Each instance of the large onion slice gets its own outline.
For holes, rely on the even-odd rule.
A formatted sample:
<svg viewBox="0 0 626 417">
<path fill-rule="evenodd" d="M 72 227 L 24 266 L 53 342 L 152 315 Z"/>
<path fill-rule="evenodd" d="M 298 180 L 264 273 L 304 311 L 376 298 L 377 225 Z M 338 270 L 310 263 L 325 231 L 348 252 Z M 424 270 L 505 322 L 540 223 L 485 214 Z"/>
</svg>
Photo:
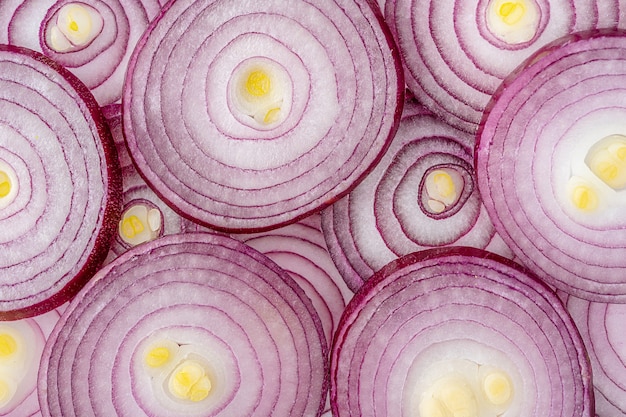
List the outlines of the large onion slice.
<svg viewBox="0 0 626 417">
<path fill-rule="evenodd" d="M 385 18 L 394 33 L 398 46 L 402 53 L 407 85 L 421 102 L 454 126 L 472 133 L 477 129 L 483 112 L 491 97 L 505 77 L 526 59 L 547 43 L 573 32 L 597 28 L 624 25 L 623 14 L 617 1 L 574 0 L 387 0 L 385 4 Z"/>
<path fill-rule="evenodd" d="M 462 245 L 491 250 L 511 258 L 511 252 L 496 233 L 482 202 L 477 188 L 473 167 L 474 136 L 450 126 L 414 102 L 408 102 L 397 132 L 387 152 L 380 162 L 355 189 L 323 212 L 324 232 L 331 255 L 349 286 L 355 291 L 375 272 L 392 260 L 415 251 L 441 246 Z"/>
<path fill-rule="evenodd" d="M 0 42 L 26 47 L 43 53 L 67 68 L 89 87 L 101 106 L 121 100 L 124 78 L 130 56 L 138 40 L 151 20 L 159 13 L 163 0 L 3 0 L 0 4 Z"/>
<path fill-rule="evenodd" d="M 365 284 L 348 305 L 336 334 L 331 357 L 331 403 L 335 417 L 356 416 L 417 416 L 422 417 L 456 415 L 472 416 L 567 417 L 594 416 L 590 366 L 582 340 L 571 318 L 554 293 L 538 279 L 513 262 L 479 249 L 454 247 L 433 249 L 412 254 L 390 263 Z"/>
<path fill-rule="evenodd" d="M 623 158 L 626 154 L 626 105 L 624 101 L 626 74 L 626 34 L 617 30 L 572 35 L 546 47 L 503 84 L 484 119 L 478 137 L 476 164 L 479 189 L 496 229 L 522 262 L 550 284 L 577 297 L 607 302 L 626 302 L 626 215 L 625 166 Z"/>
<path fill-rule="evenodd" d="M 258 2 L 223 0 L 208 1 L 180 0 L 166 6 L 164 13 L 150 26 L 131 60 L 123 104 L 125 133 L 131 154 L 143 175 L 164 199 L 185 215 L 222 231 L 259 231 L 290 223 L 328 205 L 347 192 L 378 161 L 397 127 L 401 109 L 404 87 L 399 58 L 378 10 L 365 1 L 268 1 Z"/>
<path fill-rule="evenodd" d="M 93 274 L 105 258 L 119 213 L 120 191 L 119 166 L 113 141 L 97 103 L 82 83 L 66 70 L 39 53 L 22 48 L 2 45 L 0 49 L 0 231 L 0 320 L 15 319 L 42 313 L 60 305 L 77 292 Z"/>
<path fill-rule="evenodd" d="M 322 413 L 326 397 L 328 369 L 328 349 L 320 321 L 311 302 L 288 274 L 265 256 L 239 241 L 220 235 L 205 233 L 188 233 L 166 236 L 131 249 L 103 268 L 66 309 L 48 341 L 42 361 L 39 384 L 43 416 L 212 416 L 221 415 L 244 416 L 316 416 Z"/>
</svg>

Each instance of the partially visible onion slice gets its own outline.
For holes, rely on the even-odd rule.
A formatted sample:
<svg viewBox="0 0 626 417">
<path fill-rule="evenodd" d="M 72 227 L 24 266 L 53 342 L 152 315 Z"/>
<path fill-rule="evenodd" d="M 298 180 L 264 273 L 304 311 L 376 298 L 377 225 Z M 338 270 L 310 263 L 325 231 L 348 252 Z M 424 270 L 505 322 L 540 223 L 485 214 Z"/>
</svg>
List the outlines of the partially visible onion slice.
<svg viewBox="0 0 626 417">
<path fill-rule="evenodd" d="M 603 31 L 576 34 L 547 46 L 508 79 L 494 98 L 479 130 L 475 163 L 480 193 L 497 230 L 520 261 L 553 286 L 581 298 L 606 302 L 626 302 L 626 233 L 626 215 L 625 165 L 626 149 L 626 105 L 623 99 L 626 92 L 626 34 L 620 31 Z"/>
<path fill-rule="evenodd" d="M 23 48 L 0 45 L 0 231 L 0 320 L 10 320 L 41 314 L 62 304 L 75 294 L 95 272 L 106 256 L 120 209 L 120 187 L 119 165 L 113 141 L 98 105 L 85 86 L 69 72 L 39 53 Z"/>
<path fill-rule="evenodd" d="M 480 198 L 473 171 L 473 136 L 448 125 L 420 106 L 409 102 L 396 135 L 382 160 L 354 190 L 323 212 L 323 226 L 330 252 L 348 285 L 355 291 L 375 272 L 392 260 L 415 251 L 441 246 L 462 245 L 488 249 L 508 257 L 512 256 L 511 252 L 497 235 Z"/>
<path fill-rule="evenodd" d="M 369 280 L 349 303 L 336 334 L 331 357 L 331 401 L 334 417 L 357 416 L 421 416 L 452 415 L 456 407 L 471 416 L 568 417 L 594 417 L 590 366 L 582 340 L 571 318 L 554 293 L 532 274 L 511 261 L 478 249 L 457 247 L 433 249 L 409 255 L 391 263 Z"/>
<path fill-rule="evenodd" d="M 617 1 L 573 0 L 387 0 L 385 4 L 385 19 L 394 34 L 404 62 L 406 81 L 409 88 L 421 102 L 453 126 L 474 133 L 479 125 L 483 111 L 502 80 L 521 63 L 545 44 L 575 31 L 623 25 L 623 11 Z"/>
<path fill-rule="evenodd" d="M 292 223 L 330 204 L 350 190 L 379 159 L 396 129 L 402 106 L 404 84 L 399 58 L 379 13 L 367 1 L 293 1 L 287 6 L 282 0 L 257 2 L 222 0 L 210 1 L 180 0 L 168 4 L 160 17 L 150 25 L 130 63 L 123 105 L 125 134 L 132 157 L 149 184 L 177 210 L 205 225 L 227 232 L 256 232 Z"/>
<path fill-rule="evenodd" d="M 246 245 L 228 237 L 206 233 L 187 233 L 166 236 L 131 249 L 103 268 L 66 309 L 45 346 L 39 381 L 39 396 L 44 416 L 198 416 L 232 415 L 318 416 L 322 413 L 328 387 L 328 349 L 319 318 L 310 301 L 289 275 L 268 258 Z"/>
<path fill-rule="evenodd" d="M 0 2 L 0 42 L 26 47 L 43 53 L 67 68 L 89 87 L 101 106 L 120 101 L 126 69 L 130 56 L 139 38 L 149 23 L 160 11 L 163 1 L 155 0 L 9 0 Z"/>
</svg>

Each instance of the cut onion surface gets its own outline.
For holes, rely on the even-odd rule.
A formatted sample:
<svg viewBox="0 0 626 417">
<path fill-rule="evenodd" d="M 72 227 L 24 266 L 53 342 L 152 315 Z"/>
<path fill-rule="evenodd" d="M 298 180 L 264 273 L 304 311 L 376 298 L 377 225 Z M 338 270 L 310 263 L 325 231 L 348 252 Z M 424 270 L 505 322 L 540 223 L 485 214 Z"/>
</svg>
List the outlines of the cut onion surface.
<svg viewBox="0 0 626 417">
<path fill-rule="evenodd" d="M 626 33 L 618 31 L 593 31 L 570 36 L 548 46 L 507 80 L 494 98 L 479 130 L 475 164 L 479 189 L 496 229 L 520 261 L 556 288 L 585 299 L 604 302 L 626 302 L 626 215 L 626 104 L 624 100 L 626 80 Z"/>
<path fill-rule="evenodd" d="M 180 212 L 202 224 L 227 232 L 259 232 L 292 223 L 329 205 L 352 188 L 380 158 L 397 128 L 403 103 L 404 85 L 400 61 L 388 30 L 379 11 L 365 1 L 294 1 L 287 4 L 278 0 L 258 2 L 223 0 L 208 1 L 178 0 L 167 5 L 162 15 L 151 24 L 138 46 L 130 63 L 123 103 L 125 133 L 130 153 L 142 174 L 161 197 Z"/>
<path fill-rule="evenodd" d="M 98 105 L 86 87 L 75 77 L 60 66 L 39 53 L 19 47 L 0 45 L 0 231 L 0 320 L 10 320 L 41 314 L 58 306 L 75 294 L 95 272 L 106 256 L 119 214 L 121 185 L 118 160 L 112 138 Z"/>
<path fill-rule="evenodd" d="M 615 417 L 626 416 L 626 336 L 624 330 L 624 325 L 626 317 L 626 304 L 590 302 L 564 293 L 560 293 L 567 308 L 579 329 L 588 351 L 592 365 L 593 383 L 595 390 L 596 413 L 597 417 Z"/>
<path fill-rule="evenodd" d="M 571 318 L 553 291 L 529 272 L 506 258 L 475 248 L 456 247 L 432 249 L 408 255 L 389 264 L 364 285 L 347 306 L 336 334 L 331 356 L 331 401 L 334 417 L 357 416 L 433 417 L 438 416 L 491 417 L 499 416 L 542 417 L 592 417 L 594 413 L 590 364 L 581 338 Z"/>
<path fill-rule="evenodd" d="M 461 245 L 481 248 L 512 257 L 512 253 L 497 234 L 482 203 L 475 181 L 473 166 L 474 137 L 447 124 L 414 102 L 408 102 L 397 133 L 383 159 L 354 190 L 323 212 L 323 228 L 331 255 L 346 282 L 354 292 L 375 272 L 392 260 L 415 251 L 441 246 Z"/>
<path fill-rule="evenodd" d="M 199 231 L 200 227 L 177 213 L 159 198 L 143 179 L 134 166 L 127 150 L 123 134 L 121 104 L 112 104 L 101 108 L 106 119 L 115 143 L 122 173 L 122 212 L 118 224 L 116 236 L 112 244 L 106 263 L 118 256 L 130 248 L 142 243 L 154 240 L 162 235 L 179 233 L 189 231 Z"/>
<path fill-rule="evenodd" d="M 506 76 L 539 48 L 552 41 L 573 32 L 605 27 L 625 26 L 623 8 L 615 1 L 580 0 L 458 0 L 450 1 L 428 0 L 387 0 L 385 4 L 385 19 L 393 32 L 402 55 L 407 85 L 420 101 L 453 126 L 474 133 L 479 125 L 482 114 L 492 95 Z"/>
<path fill-rule="evenodd" d="M 160 11 L 163 0 L 3 0 L 0 4 L 0 42 L 23 46 L 43 53 L 67 68 L 89 87 L 99 103 L 103 106 L 120 100 L 126 70 L 131 53 L 148 24 Z"/>
<path fill-rule="evenodd" d="M 0 416 L 13 417 L 27 417 L 41 415 L 36 388 L 40 361 L 46 339 L 59 319 L 62 307 L 34 317 L 13 321 L 0 322 Z"/>
<path fill-rule="evenodd" d="M 43 416 L 204 416 L 320 416 L 323 410 L 328 386 L 328 348 L 320 320 L 310 300 L 290 276 L 267 257 L 243 243 L 222 235 L 206 233 L 186 233 L 166 236 L 131 249 L 103 268 L 71 302 L 53 331 L 44 350 L 39 380 L 39 394 Z"/>
</svg>

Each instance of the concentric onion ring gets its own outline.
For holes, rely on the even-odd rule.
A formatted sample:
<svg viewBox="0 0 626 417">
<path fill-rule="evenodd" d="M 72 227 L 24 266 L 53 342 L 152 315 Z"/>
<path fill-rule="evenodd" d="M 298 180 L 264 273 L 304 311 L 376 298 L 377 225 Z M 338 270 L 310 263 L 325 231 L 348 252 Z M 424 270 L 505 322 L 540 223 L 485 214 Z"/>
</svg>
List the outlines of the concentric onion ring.
<svg viewBox="0 0 626 417">
<path fill-rule="evenodd" d="M 448 125 L 423 108 L 417 110 L 414 104 L 405 105 L 406 113 L 403 117 L 396 135 L 382 160 L 355 189 L 323 212 L 323 229 L 331 255 L 349 286 L 355 291 L 375 272 L 392 260 L 415 251 L 441 246 L 461 245 L 490 250 L 511 257 L 511 252 L 496 234 L 476 188 L 473 170 L 473 153 L 474 137 Z"/>
<path fill-rule="evenodd" d="M 334 416 L 420 416 L 453 415 L 456 408 L 468 416 L 506 415 L 511 416 L 571 417 L 594 416 L 590 367 L 583 343 L 570 316 L 551 290 L 528 272 L 506 259 L 478 249 L 457 247 L 433 249 L 409 255 L 389 264 L 364 285 L 347 307 L 336 335 L 331 357 L 331 401 Z"/>
<path fill-rule="evenodd" d="M 255 2 L 223 0 L 207 2 L 185 0 L 170 3 L 158 20 L 152 23 L 131 60 L 123 105 L 125 134 L 131 154 L 143 175 L 162 197 L 186 216 L 222 231 L 261 231 L 293 222 L 329 204 L 346 192 L 378 161 L 396 129 L 402 105 L 403 79 L 398 57 L 378 12 L 365 2 L 297 1 L 286 6 L 282 1 Z"/>
<path fill-rule="evenodd" d="M 79 290 L 100 265 L 106 255 L 114 230 L 112 226 L 119 216 L 120 190 L 119 166 L 110 132 L 94 98 L 80 81 L 58 65 L 37 52 L 10 46 L 0 46 L 0 231 L 0 319 L 15 319 L 42 313 L 60 305 Z"/>
<path fill-rule="evenodd" d="M 626 172 L 621 156 L 626 155 L 626 106 L 623 101 L 626 78 L 626 36 L 622 31 L 575 34 L 547 47 L 503 84 L 484 119 L 478 136 L 476 167 L 480 193 L 497 230 L 521 262 L 537 273 L 540 277 L 559 289 L 585 299 L 608 302 L 626 302 L 626 240 L 625 227 L 626 192 L 622 183 Z"/>
<path fill-rule="evenodd" d="M 385 19 L 394 33 L 398 46 L 402 52 L 406 81 L 409 88 L 423 104 L 457 128 L 474 133 L 479 125 L 482 114 L 492 95 L 506 76 L 531 55 L 547 43 L 573 32 L 625 24 L 620 19 L 620 7 L 617 1 L 527 0 L 466 0 L 444 1 L 388 0 L 385 4 Z"/>
<path fill-rule="evenodd" d="M 0 2 L 0 42 L 26 47 L 43 53 L 67 68 L 90 88 L 99 104 L 103 106 L 120 100 L 126 70 L 130 56 L 138 40 L 150 22 L 159 12 L 162 6 L 158 0 L 9 0 Z"/>
<path fill-rule="evenodd" d="M 47 343 L 41 365 L 39 398 L 44 416 L 184 416 L 246 415 L 319 416 L 323 409 L 327 391 L 328 349 L 319 318 L 309 299 L 284 270 L 252 248 L 228 237 L 206 233 L 188 233 L 166 236 L 131 249 L 103 268 L 67 308 Z"/>
</svg>

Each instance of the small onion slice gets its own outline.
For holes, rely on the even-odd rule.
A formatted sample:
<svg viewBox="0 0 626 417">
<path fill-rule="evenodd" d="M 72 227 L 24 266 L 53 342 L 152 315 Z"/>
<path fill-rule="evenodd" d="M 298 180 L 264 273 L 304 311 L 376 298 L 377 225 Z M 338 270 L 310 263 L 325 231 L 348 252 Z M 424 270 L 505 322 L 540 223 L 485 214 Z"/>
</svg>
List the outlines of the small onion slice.
<svg viewBox="0 0 626 417">
<path fill-rule="evenodd" d="M 116 102 L 121 99 L 125 74 L 130 56 L 138 40 L 152 19 L 159 13 L 163 0 L 3 0 L 0 4 L 0 42 L 26 47 L 43 53 L 68 69 L 89 87 L 101 106 Z"/>
<path fill-rule="evenodd" d="M 532 274 L 506 258 L 475 248 L 455 247 L 433 249 L 412 254 L 390 263 L 365 284 L 348 305 L 339 326 L 331 355 L 331 401 L 334 417 L 356 416 L 363 417 L 376 416 L 421 417 L 459 415 L 478 417 L 503 415 L 525 417 L 594 417 L 590 366 L 582 340 L 571 318 L 555 294 Z"/>
<path fill-rule="evenodd" d="M 430 0 L 387 0 L 385 4 L 385 19 L 390 26 L 402 55 L 408 87 L 422 103 L 455 127 L 474 133 L 479 125 L 483 111 L 503 79 L 527 58 L 547 43 L 576 31 L 623 25 L 623 11 L 617 1 L 577 0 L 459 0 L 450 1 Z"/>
<path fill-rule="evenodd" d="M 626 233 L 626 215 L 625 165 L 626 151 L 626 106 L 624 100 L 626 77 L 626 33 L 619 31 L 596 31 L 572 35 L 547 46 L 509 78 L 498 92 L 484 118 L 478 136 L 476 166 L 479 189 L 495 227 L 519 260 L 554 287 L 582 298 L 601 302 L 626 302 Z"/>
<path fill-rule="evenodd" d="M 380 158 L 397 127 L 402 107 L 404 87 L 399 57 L 378 11 L 365 1 L 295 1 L 288 4 L 278 0 L 258 2 L 223 0 L 208 1 L 181 0 L 167 4 L 162 15 L 150 25 L 130 63 L 123 105 L 125 134 L 131 155 L 148 183 L 177 210 L 205 225 L 225 232 L 259 232 L 294 222 L 330 204 L 351 189 Z"/>
<path fill-rule="evenodd" d="M 68 71 L 39 53 L 19 47 L 0 45 L 0 231 L 0 320 L 11 320 L 41 314 L 58 306 L 73 296 L 95 272 L 106 256 L 119 213 L 121 184 L 115 146 L 98 105 L 86 87 Z"/>
<path fill-rule="evenodd" d="M 414 102 L 410 102 L 405 105 L 405 111 L 396 135 L 382 160 L 355 189 L 323 212 L 323 227 L 330 253 L 349 286 L 355 291 L 375 272 L 392 260 L 409 253 L 433 247 L 459 245 L 488 249 L 511 258 L 511 252 L 496 233 L 476 187 L 473 166 L 474 136 L 448 125 Z"/>
<path fill-rule="evenodd" d="M 206 233 L 186 233 L 166 236 L 131 249 L 103 268 L 66 309 L 45 347 L 39 380 L 40 401 L 43 416 L 178 416 L 213 416 L 222 415 L 245 416 L 318 416 L 322 413 L 328 387 L 328 348 L 319 317 L 303 291 L 288 274 L 268 258 L 243 243 L 221 235 Z"/>
</svg>

